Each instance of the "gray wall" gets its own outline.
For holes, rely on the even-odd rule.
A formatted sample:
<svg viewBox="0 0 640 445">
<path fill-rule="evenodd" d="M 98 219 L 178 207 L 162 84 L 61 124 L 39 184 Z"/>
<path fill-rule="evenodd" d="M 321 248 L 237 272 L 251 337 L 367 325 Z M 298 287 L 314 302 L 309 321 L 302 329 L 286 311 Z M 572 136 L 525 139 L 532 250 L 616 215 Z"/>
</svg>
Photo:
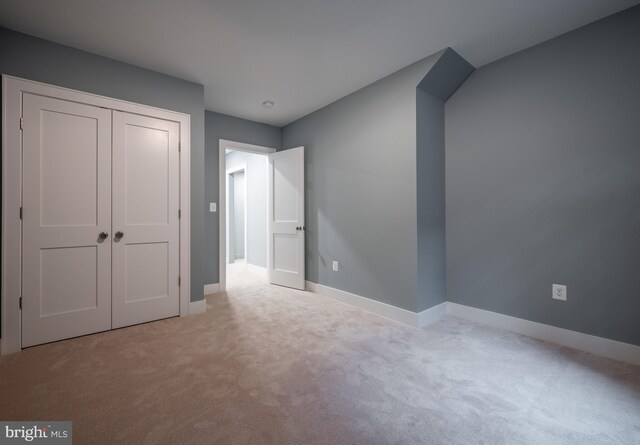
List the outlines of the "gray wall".
<svg viewBox="0 0 640 445">
<path fill-rule="evenodd" d="M 219 202 L 219 140 L 221 139 L 264 146 L 279 149 L 282 145 L 282 130 L 277 127 L 237 118 L 209 111 L 205 111 L 205 139 L 206 143 L 205 166 L 205 203 L 208 210 L 208 202 Z M 205 233 L 204 246 L 205 250 L 204 267 L 205 284 L 219 283 L 219 212 L 211 213 L 207 211 L 205 215 Z"/>
<path fill-rule="evenodd" d="M 266 268 L 267 264 L 267 196 L 268 156 L 238 151 L 232 151 L 226 155 L 226 164 L 227 170 L 240 165 L 246 165 L 247 191 L 246 195 L 247 205 L 246 219 L 247 223 L 247 263 Z"/>
<path fill-rule="evenodd" d="M 306 276 L 307 280 L 370 298 L 415 312 L 417 308 L 416 297 L 417 262 L 416 195 L 416 87 L 438 59 L 438 54 L 422 60 L 293 123 L 283 129 L 283 148 L 305 145 L 306 205 Z M 340 262 L 340 272 L 331 271 L 334 259 Z"/>
<path fill-rule="evenodd" d="M 446 105 L 447 286 L 450 301 L 625 342 L 640 345 L 640 113 L 640 7 L 636 7 L 478 69 Z M 568 302 L 551 299 L 551 283 L 568 284 Z"/>
<path fill-rule="evenodd" d="M 203 241 L 205 237 L 204 224 L 204 87 L 199 85 L 107 58 L 12 31 L 0 27 L 0 73 L 129 101 L 190 114 L 191 118 L 191 286 L 191 301 L 203 299 Z"/>
<path fill-rule="evenodd" d="M 305 146 L 306 190 L 306 274 L 308 280 L 416 312 L 422 311 L 446 300 L 445 248 L 444 103 L 472 72 L 474 68 L 448 47 L 283 128 L 283 147 Z M 338 273 L 331 270 L 334 259 L 341 263 Z"/>
</svg>

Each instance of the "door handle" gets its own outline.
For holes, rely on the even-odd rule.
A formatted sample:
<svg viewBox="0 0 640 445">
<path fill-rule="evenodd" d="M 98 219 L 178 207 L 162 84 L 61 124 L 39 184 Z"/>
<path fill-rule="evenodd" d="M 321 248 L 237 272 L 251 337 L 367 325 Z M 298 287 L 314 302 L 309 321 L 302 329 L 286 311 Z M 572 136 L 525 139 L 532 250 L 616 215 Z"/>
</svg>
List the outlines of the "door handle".
<svg viewBox="0 0 640 445">
<path fill-rule="evenodd" d="M 114 239 L 118 240 L 122 238 L 124 236 L 124 232 L 121 231 L 117 231 L 114 236 L 115 237 Z"/>
<path fill-rule="evenodd" d="M 98 235 L 99 237 L 99 239 L 103 240 L 107 239 L 109 235 L 108 234 L 107 232 L 102 232 Z"/>
</svg>

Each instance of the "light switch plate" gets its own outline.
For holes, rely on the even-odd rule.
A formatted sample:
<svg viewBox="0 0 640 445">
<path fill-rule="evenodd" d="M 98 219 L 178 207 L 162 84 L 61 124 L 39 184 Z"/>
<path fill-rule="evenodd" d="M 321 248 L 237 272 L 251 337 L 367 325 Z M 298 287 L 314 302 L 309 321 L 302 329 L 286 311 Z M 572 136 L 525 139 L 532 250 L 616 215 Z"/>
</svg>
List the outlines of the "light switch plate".
<svg viewBox="0 0 640 445">
<path fill-rule="evenodd" d="M 210 202 L 209 207 L 209 211 L 212 212 L 216 212 L 217 210 L 217 204 L 214 202 Z"/>
</svg>

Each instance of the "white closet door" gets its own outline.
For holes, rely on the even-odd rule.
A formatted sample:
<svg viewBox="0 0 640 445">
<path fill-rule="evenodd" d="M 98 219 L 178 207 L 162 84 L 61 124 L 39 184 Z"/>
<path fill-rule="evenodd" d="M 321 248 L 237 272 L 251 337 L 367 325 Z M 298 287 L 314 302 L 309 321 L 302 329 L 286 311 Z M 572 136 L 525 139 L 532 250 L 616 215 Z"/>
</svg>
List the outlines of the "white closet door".
<svg viewBox="0 0 640 445">
<path fill-rule="evenodd" d="M 268 185 L 270 202 L 269 207 L 269 250 L 270 254 L 268 268 L 269 283 L 301 289 L 305 289 L 305 255 L 304 198 L 304 146 L 269 154 L 269 180 Z"/>
<path fill-rule="evenodd" d="M 113 225 L 113 315 L 112 326 L 116 328 L 173 316 L 179 315 L 179 123 L 121 112 L 113 111 L 113 195 L 112 199 Z"/>
<path fill-rule="evenodd" d="M 111 329 L 111 238 L 99 238 L 109 235 L 111 222 L 111 110 L 25 93 L 23 97 L 23 276 L 22 346 L 24 347 Z"/>
</svg>

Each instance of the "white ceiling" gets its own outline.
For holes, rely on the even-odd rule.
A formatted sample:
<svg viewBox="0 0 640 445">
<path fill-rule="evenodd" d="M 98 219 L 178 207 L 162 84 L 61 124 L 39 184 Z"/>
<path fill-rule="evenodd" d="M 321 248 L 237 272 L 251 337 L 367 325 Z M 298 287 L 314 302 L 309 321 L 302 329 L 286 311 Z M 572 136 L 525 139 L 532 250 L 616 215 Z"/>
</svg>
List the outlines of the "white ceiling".
<svg viewBox="0 0 640 445">
<path fill-rule="evenodd" d="M 275 125 L 282 126 L 449 45 L 475 66 L 482 65 L 636 4 L 639 0 L 55 0 L 0 0 L 0 26 L 6 27 L 202 84 L 205 88 L 206 109 Z M 264 100 L 273 100 L 276 104 L 271 110 L 261 107 Z"/>
</svg>

